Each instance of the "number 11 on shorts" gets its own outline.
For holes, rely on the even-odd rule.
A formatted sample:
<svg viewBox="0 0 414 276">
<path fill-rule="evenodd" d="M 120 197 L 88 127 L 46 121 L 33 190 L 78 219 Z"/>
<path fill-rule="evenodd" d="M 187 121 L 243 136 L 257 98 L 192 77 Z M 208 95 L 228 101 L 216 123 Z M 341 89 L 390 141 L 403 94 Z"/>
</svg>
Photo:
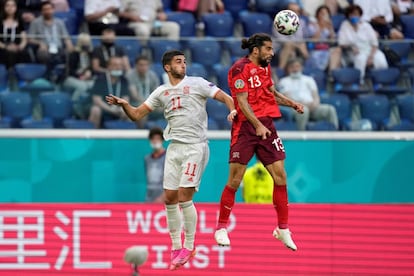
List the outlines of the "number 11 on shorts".
<svg viewBox="0 0 414 276">
<path fill-rule="evenodd" d="M 285 150 L 282 142 L 280 138 L 279 137 L 275 139 L 272 142 L 272 143 L 275 147 L 277 151 L 280 151 L 285 152 Z"/>
<path fill-rule="evenodd" d="M 186 170 L 184 174 L 189 176 L 193 176 L 194 178 L 196 170 L 197 166 L 197 164 L 196 163 L 192 163 L 188 162 L 187 165 L 187 166 Z"/>
</svg>

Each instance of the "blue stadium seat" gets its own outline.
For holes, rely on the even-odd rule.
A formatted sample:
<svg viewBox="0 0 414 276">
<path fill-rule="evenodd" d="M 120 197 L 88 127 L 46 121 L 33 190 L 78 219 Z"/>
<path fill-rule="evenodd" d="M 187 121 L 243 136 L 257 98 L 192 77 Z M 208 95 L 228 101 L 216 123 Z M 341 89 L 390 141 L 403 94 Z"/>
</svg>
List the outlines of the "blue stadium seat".
<svg viewBox="0 0 414 276">
<path fill-rule="evenodd" d="M 228 85 L 228 72 L 230 68 L 230 66 L 226 66 L 221 64 L 218 64 L 213 67 L 217 81 L 217 86 L 224 91 L 230 95 L 230 89 Z"/>
<path fill-rule="evenodd" d="M 393 96 L 406 93 L 406 89 L 402 87 L 398 87 L 397 84 L 398 80 L 400 79 L 401 73 L 399 69 L 394 67 L 383 69 L 376 69 L 370 70 L 370 76 L 372 80 L 374 91 L 379 94 L 384 94 L 388 96 Z"/>
<path fill-rule="evenodd" d="M 156 120 L 149 120 L 146 122 L 146 126 L 144 126 L 148 129 L 155 128 L 153 127 L 158 127 L 164 129 L 167 125 L 167 121 L 164 119 L 158 119 Z"/>
<path fill-rule="evenodd" d="M 231 38 L 223 41 L 224 46 L 227 51 L 229 52 L 231 61 L 232 63 L 236 61 L 238 59 L 247 55 L 248 54 L 248 50 L 246 49 L 242 49 L 241 46 L 241 39 L 237 39 Z"/>
<path fill-rule="evenodd" d="M 150 69 L 156 73 L 159 78 L 161 84 L 162 82 L 163 84 L 163 80 L 162 77 L 165 72 L 162 64 L 160 63 L 153 63 L 150 68 Z"/>
<path fill-rule="evenodd" d="M 311 131 L 336 131 L 336 126 L 331 123 L 327 121 L 318 121 L 314 122 L 311 122 L 307 123 L 306 128 L 306 130 Z"/>
<path fill-rule="evenodd" d="M 69 129 L 95 129 L 95 125 L 91 122 L 86 120 L 80 120 L 70 119 L 66 119 L 68 120 L 64 120 L 63 123 L 64 128 Z"/>
<path fill-rule="evenodd" d="M 187 72 L 186 72 L 188 76 L 192 76 L 201 77 L 207 79 L 208 77 L 208 73 L 206 69 L 202 64 L 196 63 L 193 62 L 192 64 L 187 66 Z"/>
<path fill-rule="evenodd" d="M 396 131 L 414 131 L 414 95 L 410 94 L 411 95 L 401 95 L 397 97 L 397 101 L 400 119 L 400 121 L 398 124 L 391 127 L 387 128 L 387 130 Z"/>
<path fill-rule="evenodd" d="M 211 130 L 220 130 L 220 128 L 217 122 L 212 118 L 208 118 L 208 129 Z"/>
<path fill-rule="evenodd" d="M 55 17 L 60 19 L 64 22 L 70 36 L 71 35 L 76 35 L 79 33 L 78 30 L 78 26 L 79 28 L 78 21 L 79 23 L 77 16 L 78 16 L 76 10 L 72 9 L 67 12 L 56 12 L 54 13 Z"/>
<path fill-rule="evenodd" d="M 318 87 L 319 93 L 320 94 L 325 94 L 327 91 L 327 80 L 326 73 L 320 69 L 314 68 L 305 67 L 303 71 L 304 74 L 313 77 Z"/>
<path fill-rule="evenodd" d="M 292 109 L 292 108 L 285 106 L 279 106 L 279 109 L 282 116 L 281 118 L 283 121 L 292 122 L 294 121 L 294 114 L 297 112 Z"/>
<path fill-rule="evenodd" d="M 238 20 L 240 11 L 241 12 L 246 11 L 248 10 L 249 0 L 223 0 L 224 5 L 226 10 L 230 12 L 234 20 Z"/>
<path fill-rule="evenodd" d="M 230 128 L 230 124 L 227 120 L 227 116 L 229 112 L 226 106 L 222 103 L 212 99 L 208 99 L 207 101 L 206 108 L 209 118 L 213 119 L 218 125 L 220 129 L 228 129 Z"/>
<path fill-rule="evenodd" d="M 216 64 L 220 63 L 221 57 L 221 48 L 219 43 L 214 39 L 204 39 L 202 40 L 198 39 L 194 39 L 189 41 L 188 42 L 188 46 L 190 50 L 191 54 L 191 61 L 197 63 L 203 64 L 208 71 Z"/>
<path fill-rule="evenodd" d="M 116 40 L 116 44 L 123 47 L 125 51 L 126 55 L 127 55 L 131 65 L 133 65 L 135 62 L 136 57 L 140 55 L 141 51 L 141 46 L 139 42 L 136 38 L 122 38 L 124 39 L 119 38 Z"/>
<path fill-rule="evenodd" d="M 31 129 L 49 129 L 53 128 L 53 122 L 50 120 L 40 120 L 26 119 L 21 122 L 21 124 L 22 128 Z"/>
<path fill-rule="evenodd" d="M 7 91 L 8 91 L 8 72 L 5 66 L 6 65 L 0 64 L 0 93 Z"/>
<path fill-rule="evenodd" d="M 296 123 L 292 121 L 277 120 L 274 124 L 277 131 L 298 131 L 298 129 Z"/>
<path fill-rule="evenodd" d="M 407 39 L 414 39 L 414 15 L 402 15 L 401 17 L 400 15 L 404 37 Z"/>
<path fill-rule="evenodd" d="M 63 128 L 63 121 L 72 117 L 72 101 L 70 95 L 66 93 L 58 92 L 46 92 L 40 94 L 39 98 L 42 110 L 42 117 L 47 120 L 51 120 L 55 128 Z"/>
<path fill-rule="evenodd" d="M 134 122 L 128 121 L 114 120 L 104 121 L 104 128 L 107 129 L 137 129 L 137 125 Z"/>
<path fill-rule="evenodd" d="M 18 81 L 29 82 L 31 82 L 39 78 L 41 78 L 45 76 L 47 70 L 46 65 L 42 64 L 28 63 L 19 63 L 21 64 L 16 64 L 14 67 Z"/>
<path fill-rule="evenodd" d="M 24 119 L 31 117 L 32 111 L 32 99 L 28 93 L 18 92 L 11 92 L 9 93 L 4 93 L 1 97 L 1 117 L 6 120 L 9 120 L 11 127 L 21 127 L 20 122 Z"/>
<path fill-rule="evenodd" d="M 163 8 L 163 9 L 165 12 L 170 11 L 174 10 L 173 9 L 173 0 L 162 0 Z"/>
<path fill-rule="evenodd" d="M 218 37 L 232 37 L 234 29 L 234 20 L 229 12 L 225 12 L 223 13 L 207 13 L 202 16 L 202 20 L 205 25 L 205 36 Z"/>
<path fill-rule="evenodd" d="M 361 114 L 361 118 L 369 120 L 372 124 L 374 130 L 380 130 L 387 126 L 389 122 L 390 114 L 390 103 L 388 99 L 385 95 L 363 95 L 358 98 Z"/>
<path fill-rule="evenodd" d="M 264 13 L 248 12 L 244 12 L 240 14 L 240 21 L 241 21 L 245 37 L 249 37 L 254 34 L 258 32 L 271 34 L 272 32 L 272 28 L 273 22 L 271 18 L 268 14 Z"/>
<path fill-rule="evenodd" d="M 0 129 L 7 128 L 11 128 L 11 125 L 9 120 L 0 119 Z"/>
<path fill-rule="evenodd" d="M 167 51 L 177 49 L 178 51 L 181 47 L 180 43 L 178 41 L 162 39 L 153 39 L 149 40 L 148 45 L 151 49 L 152 53 L 152 60 L 157 63 L 161 63 L 163 54 Z"/>
<path fill-rule="evenodd" d="M 338 31 L 341 25 L 346 18 L 345 19 L 345 15 L 341 14 L 337 14 L 332 16 L 331 15 L 331 19 L 335 32 L 339 32 Z"/>
<path fill-rule="evenodd" d="M 352 118 L 352 105 L 350 100 L 348 96 L 344 94 L 334 94 L 327 97 L 321 97 L 321 103 L 329 104 L 335 107 L 337 113 L 339 124 L 340 129 L 345 129 L 347 125 L 351 122 Z"/>
<path fill-rule="evenodd" d="M 196 26 L 196 21 L 192 13 L 186 12 L 167 12 L 167 20 L 177 22 L 180 26 L 180 37 L 194 37 L 196 33 L 195 24 Z"/>
<path fill-rule="evenodd" d="M 269 0 L 256 0 L 255 3 L 256 10 L 259 12 L 265 13 L 272 17 L 274 17 L 278 11 L 284 8 L 284 7 L 281 6 L 281 1 Z"/>
<path fill-rule="evenodd" d="M 360 71 L 357 69 L 348 67 L 336 69 L 332 71 L 332 75 L 334 80 L 335 92 L 347 94 L 351 97 L 354 97 L 363 94 L 369 93 L 369 89 L 363 89 L 360 85 Z"/>
</svg>

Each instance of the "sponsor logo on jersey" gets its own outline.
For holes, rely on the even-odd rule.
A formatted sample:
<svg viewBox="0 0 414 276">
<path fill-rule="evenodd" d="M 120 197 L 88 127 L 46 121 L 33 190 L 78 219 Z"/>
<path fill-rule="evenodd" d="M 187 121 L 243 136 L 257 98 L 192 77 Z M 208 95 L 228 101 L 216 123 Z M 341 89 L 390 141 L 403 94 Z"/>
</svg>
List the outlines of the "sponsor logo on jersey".
<svg viewBox="0 0 414 276">
<path fill-rule="evenodd" d="M 257 69 L 256 68 L 252 68 L 250 71 L 251 74 L 253 75 L 257 73 Z"/>
<path fill-rule="evenodd" d="M 168 90 L 164 92 L 164 96 L 169 96 L 169 91 Z"/>
<path fill-rule="evenodd" d="M 234 87 L 237 89 L 241 89 L 245 87 L 245 84 L 243 80 L 241 79 L 237 79 L 234 83 Z"/>
<path fill-rule="evenodd" d="M 193 182 L 193 180 L 194 182 L 193 177 L 192 177 L 188 178 L 189 183 L 190 182 Z"/>
<path fill-rule="evenodd" d="M 187 95 L 190 93 L 190 87 L 188 86 L 184 86 L 183 88 L 183 92 L 186 96 Z"/>
<path fill-rule="evenodd" d="M 214 83 L 210 82 L 208 86 L 210 87 L 214 87 L 216 85 Z"/>
<path fill-rule="evenodd" d="M 239 159 L 240 157 L 240 152 L 233 152 L 232 154 L 232 158 L 235 159 Z"/>
</svg>

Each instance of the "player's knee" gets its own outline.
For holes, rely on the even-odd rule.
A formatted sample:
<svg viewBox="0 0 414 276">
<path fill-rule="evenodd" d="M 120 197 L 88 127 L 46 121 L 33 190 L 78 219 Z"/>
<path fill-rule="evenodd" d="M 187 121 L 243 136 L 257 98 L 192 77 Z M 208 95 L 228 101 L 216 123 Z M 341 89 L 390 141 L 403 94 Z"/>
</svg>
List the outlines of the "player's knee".
<svg viewBox="0 0 414 276">
<path fill-rule="evenodd" d="M 287 179 L 286 171 L 283 169 L 279 170 L 278 171 L 274 177 L 274 184 L 277 185 L 286 185 Z"/>
<path fill-rule="evenodd" d="M 177 193 L 171 192 L 166 191 L 164 195 L 164 202 L 166 205 L 177 204 L 178 202 L 178 200 Z"/>
<path fill-rule="evenodd" d="M 242 179 L 241 177 L 234 177 L 232 178 L 231 178 L 228 184 L 228 185 L 232 187 L 232 188 L 237 190 L 239 187 L 241 183 Z"/>
</svg>

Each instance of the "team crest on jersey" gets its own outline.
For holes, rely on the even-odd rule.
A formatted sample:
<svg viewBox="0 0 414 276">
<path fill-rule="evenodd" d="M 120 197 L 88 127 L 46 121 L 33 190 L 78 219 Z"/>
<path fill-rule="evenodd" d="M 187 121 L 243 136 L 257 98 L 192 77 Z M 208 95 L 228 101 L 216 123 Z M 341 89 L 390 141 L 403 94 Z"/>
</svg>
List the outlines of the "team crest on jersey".
<svg viewBox="0 0 414 276">
<path fill-rule="evenodd" d="M 164 96 L 169 96 L 169 91 L 168 90 L 164 92 Z"/>
<path fill-rule="evenodd" d="M 187 95 L 190 93 L 190 87 L 188 86 L 184 86 L 183 88 L 183 92 L 186 96 Z"/>
<path fill-rule="evenodd" d="M 233 152 L 232 154 L 232 158 L 235 159 L 239 159 L 240 157 L 240 152 Z"/>
<path fill-rule="evenodd" d="M 245 87 L 245 84 L 243 80 L 241 79 L 237 79 L 234 83 L 234 87 L 238 89 L 241 89 Z"/>
</svg>

